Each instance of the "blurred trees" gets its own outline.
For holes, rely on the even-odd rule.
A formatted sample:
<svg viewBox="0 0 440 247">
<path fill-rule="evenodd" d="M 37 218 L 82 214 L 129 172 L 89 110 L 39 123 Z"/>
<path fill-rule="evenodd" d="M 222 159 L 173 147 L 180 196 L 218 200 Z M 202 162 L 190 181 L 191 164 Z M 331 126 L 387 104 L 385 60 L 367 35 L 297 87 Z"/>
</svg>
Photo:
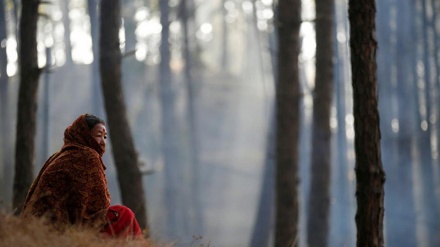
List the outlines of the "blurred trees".
<svg viewBox="0 0 440 247">
<path fill-rule="evenodd" d="M 123 204 L 132 209 L 135 214 L 141 228 L 148 230 L 145 195 L 142 182 L 142 175 L 139 169 L 138 153 L 135 148 L 127 117 L 126 109 L 121 81 L 121 54 L 119 38 L 119 30 L 121 25 L 120 2 L 119 0 L 108 1 L 101 1 L 100 12 L 101 23 L 100 28 L 100 67 L 102 82 L 102 87 L 109 128 L 112 137 L 111 139 L 113 155 L 118 173 L 118 178 Z"/>
<path fill-rule="evenodd" d="M 254 50 L 256 41 L 263 61 L 268 60 L 264 52 L 276 53 L 272 40 L 267 45 L 264 37 L 258 41 L 248 31 L 253 27 L 260 36 L 273 38 L 276 29 L 297 28 L 298 18 L 284 26 L 266 7 L 275 3 L 269 0 L 165 1 L 149 1 L 127 0 L 121 2 L 123 26 L 119 26 L 120 44 L 112 46 L 132 55 L 123 60 L 121 71 L 111 71 L 112 75 L 122 73 L 121 86 L 126 104 L 126 125 L 130 125 L 139 154 L 145 161 L 145 170 L 157 172 L 144 181 L 144 188 L 154 200 L 148 200 L 152 230 L 161 237 L 170 239 L 203 232 L 210 238 L 229 236 L 218 241 L 230 241 L 234 233 L 247 239 L 248 227 L 254 227 L 254 235 L 262 239 L 253 238 L 251 245 L 269 243 L 273 227 L 269 213 L 274 205 L 269 199 L 274 191 L 271 162 L 274 140 L 271 113 L 264 115 L 264 130 L 246 136 L 240 126 L 247 124 L 244 119 L 256 119 L 248 129 L 259 127 L 258 105 L 244 105 L 247 99 L 268 103 L 269 109 L 274 98 L 269 89 L 262 96 L 248 89 L 265 83 L 264 78 L 272 80 L 273 72 L 258 64 Z M 439 188 L 438 140 L 439 60 L 438 56 L 439 2 L 430 0 L 384 0 L 377 3 L 378 85 L 383 163 L 388 175 L 386 185 L 386 244 L 393 246 L 438 246 Z M 354 173 L 352 96 L 348 43 L 347 3 L 343 0 L 335 0 L 336 20 L 332 29 L 334 44 L 323 47 L 324 39 L 319 36 L 321 1 L 309 9 L 310 1 L 303 1 L 301 31 L 297 45 L 289 41 L 299 55 L 299 81 L 310 88 L 315 80 L 315 102 L 311 103 L 309 95 L 298 92 L 298 101 L 289 105 L 289 114 L 296 114 L 296 102 L 304 114 L 298 140 L 293 140 L 283 129 L 277 133 L 301 146 L 289 151 L 291 161 L 297 159 L 297 177 L 288 180 L 295 194 L 298 177 L 302 180 L 296 197 L 302 204 L 299 214 L 285 224 L 298 225 L 296 237 L 303 246 L 308 238 L 317 240 L 318 229 L 310 223 L 306 230 L 307 215 L 318 216 L 313 212 L 314 178 L 333 176 L 328 186 L 323 185 L 321 191 L 330 190 L 329 232 L 328 241 L 331 246 L 354 245 Z M 90 108 L 94 114 L 103 115 L 98 66 L 98 35 L 99 21 L 96 0 L 80 1 L 54 2 L 53 25 L 39 25 L 40 32 L 52 32 L 55 43 L 51 52 L 55 65 L 53 73 L 55 92 L 51 109 L 51 130 L 57 138 L 66 126 L 59 127 L 71 116 Z M 0 85 L 4 181 L 11 178 L 7 160 L 14 138 L 6 136 L 15 129 L 17 83 L 14 74 L 14 53 L 8 53 L 10 77 L 6 76 L 6 57 L 0 54 Z M 335 101 L 319 108 L 318 96 L 319 84 L 331 78 L 318 79 L 325 70 L 309 71 L 307 66 L 319 62 L 322 48 L 334 47 L 335 69 L 335 88 L 326 90 L 335 94 Z M 331 157 L 325 157 L 324 152 L 308 153 L 321 145 L 307 143 L 312 140 L 311 116 L 321 110 L 327 114 L 330 108 L 331 127 L 323 114 L 321 121 L 313 120 L 329 132 L 334 144 Z M 8 0 L 7 4 L 6 29 L 0 51 L 14 50 L 16 9 L 19 1 Z M 256 146 L 254 137 L 267 136 L 265 151 L 258 149 L 257 154 L 268 153 L 261 161 L 238 160 L 236 154 L 251 155 L 255 150 L 238 148 L 238 142 Z M 90 37 L 94 60 L 79 61 L 73 47 L 87 46 Z M 233 201 L 244 190 L 251 199 L 260 195 L 260 205 L 252 212 L 254 200 L 237 203 Z M 39 67 L 45 66 L 43 38 L 39 37 Z M 331 170 L 310 168 L 308 159 L 323 165 L 329 163 Z M 256 220 L 230 220 L 226 215 L 232 218 L 245 217 L 243 212 L 258 216 Z M 82 94 L 77 103 L 68 100 L 73 88 Z M 261 194 L 245 191 L 248 184 L 261 186 Z M 306 11 L 316 11 L 316 23 L 303 16 Z M 113 186 L 112 160 L 108 161 L 109 186 Z M 87 8 L 91 26 L 85 20 L 78 29 L 76 18 L 87 20 Z M 316 54 L 306 56 L 314 47 L 316 40 Z M 244 184 L 236 185 L 231 177 L 237 178 Z M 79 52 L 85 57 L 91 52 L 84 49 Z M 280 54 L 287 57 L 289 50 L 283 49 Z M 119 193 L 113 193 L 113 200 L 119 200 Z M 220 220 L 213 224 L 210 216 Z M 291 201 L 294 195 L 282 198 Z M 117 138 L 112 130 L 110 139 Z M 326 141 L 327 136 L 314 141 Z M 227 212 L 228 206 L 237 211 Z M 291 64 L 289 71 L 296 74 Z M 36 145 L 41 145 L 37 134 Z M 253 167 L 250 172 L 242 167 Z M 114 119 L 108 122 L 114 128 Z M 77 36 L 84 43 L 78 44 Z M 282 91 L 280 95 L 292 92 Z"/>
<path fill-rule="evenodd" d="M 374 37 L 376 8 L 375 1 L 373 0 L 361 3 L 357 1 L 349 1 L 350 41 L 352 73 L 353 98 L 354 104 L 353 112 L 354 116 L 355 136 L 355 145 L 356 161 L 355 166 L 357 186 L 356 188 L 357 208 L 356 218 L 357 232 L 357 246 L 384 246 L 383 222 L 384 212 L 384 190 L 385 174 L 382 167 L 380 144 L 380 135 L 379 118 L 377 94 L 377 73 L 376 56 L 377 42 Z"/>
<path fill-rule="evenodd" d="M 331 154 L 331 142 L 332 136 L 330 124 L 333 90 L 334 71 L 333 62 L 334 47 L 333 43 L 334 35 L 334 0 L 329 0 L 325 1 L 319 0 L 315 1 L 316 9 L 315 29 L 316 31 L 316 70 L 315 85 L 313 93 L 313 103 L 311 167 L 311 182 L 308 202 L 307 237 L 307 242 L 309 247 L 320 246 L 324 247 L 328 245 L 328 238 L 330 214 L 330 202 Z"/>
<path fill-rule="evenodd" d="M 300 51 L 299 34 L 301 22 L 301 0 L 280 0 L 278 4 L 279 5 L 278 28 L 278 79 L 276 87 L 276 120 L 277 124 L 276 131 L 276 191 L 275 244 L 276 247 L 297 246 L 299 237 L 298 226 L 299 209 L 298 202 L 298 188 L 299 176 L 298 171 L 299 163 L 298 152 L 299 130 L 299 106 L 301 98 L 300 92 L 298 60 Z"/>
<path fill-rule="evenodd" d="M 19 29 L 19 56 L 20 78 L 16 135 L 15 154 L 15 170 L 13 190 L 13 208 L 16 214 L 20 213 L 29 188 L 33 180 L 33 167 L 35 147 L 36 122 L 37 104 L 37 96 L 39 81 L 41 70 L 38 66 L 37 41 L 37 24 L 39 15 L 38 10 L 40 1 L 23 1 L 21 8 L 21 15 Z"/>
</svg>

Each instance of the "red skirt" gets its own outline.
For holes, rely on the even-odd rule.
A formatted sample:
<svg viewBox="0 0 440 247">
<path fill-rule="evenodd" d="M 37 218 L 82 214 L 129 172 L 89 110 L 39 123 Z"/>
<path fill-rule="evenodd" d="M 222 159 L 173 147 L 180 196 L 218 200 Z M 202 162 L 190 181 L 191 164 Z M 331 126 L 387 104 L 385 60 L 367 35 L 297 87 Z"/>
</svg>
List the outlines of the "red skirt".
<svg viewBox="0 0 440 247">
<path fill-rule="evenodd" d="M 108 222 L 102 231 L 104 233 L 112 237 L 123 238 L 142 238 L 142 232 L 132 210 L 125 206 L 119 205 L 115 205 L 108 208 L 107 217 Z"/>
</svg>

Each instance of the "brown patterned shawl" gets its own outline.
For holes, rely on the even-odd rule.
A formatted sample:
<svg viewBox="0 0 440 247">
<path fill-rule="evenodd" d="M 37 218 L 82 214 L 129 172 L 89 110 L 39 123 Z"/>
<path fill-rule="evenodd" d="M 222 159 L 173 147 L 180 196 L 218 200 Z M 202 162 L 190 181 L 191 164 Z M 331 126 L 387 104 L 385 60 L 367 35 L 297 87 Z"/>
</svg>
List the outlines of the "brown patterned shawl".
<svg viewBox="0 0 440 247">
<path fill-rule="evenodd" d="M 101 228 L 106 222 L 106 214 L 110 204 L 110 196 L 108 191 L 106 178 L 104 173 L 105 167 L 101 158 L 105 150 L 93 139 L 91 135 L 85 119 L 85 115 L 81 115 L 64 131 L 64 144 L 60 151 L 51 156 L 45 163 L 31 187 L 28 193 L 22 213 L 24 217 L 34 216 L 39 217 L 46 216 L 54 224 L 55 228 L 61 231 L 68 225 L 75 225 L 85 227 L 94 227 Z"/>
</svg>

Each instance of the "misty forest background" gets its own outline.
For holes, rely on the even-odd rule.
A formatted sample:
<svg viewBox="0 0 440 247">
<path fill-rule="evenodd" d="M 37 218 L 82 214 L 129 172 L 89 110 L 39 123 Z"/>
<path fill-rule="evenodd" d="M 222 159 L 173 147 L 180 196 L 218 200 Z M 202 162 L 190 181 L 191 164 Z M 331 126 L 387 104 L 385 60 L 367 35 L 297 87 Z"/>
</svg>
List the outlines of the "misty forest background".
<svg viewBox="0 0 440 247">
<path fill-rule="evenodd" d="M 276 66 L 277 47 L 274 2 L 270 0 L 188 0 L 184 1 L 122 0 L 121 7 L 120 48 L 122 52 L 122 82 L 127 115 L 143 178 L 150 235 L 156 239 L 189 244 L 198 235 L 215 246 L 267 246 L 267 241 L 273 241 L 274 217 L 274 164 L 273 139 Z M 440 246 L 439 98 L 440 70 L 440 2 L 432 0 L 383 0 L 377 2 L 376 24 L 378 83 L 382 161 L 386 173 L 384 230 L 385 246 Z M 99 23 L 97 0 L 54 0 L 40 6 L 37 32 L 39 68 L 46 67 L 40 77 L 35 145 L 34 175 L 51 154 L 61 148 L 64 129 L 80 114 L 88 112 L 108 119 L 103 103 L 98 62 L 98 27 L 107 23 Z M 354 125 L 350 62 L 348 8 L 346 0 L 334 0 L 333 44 L 334 80 L 330 122 L 332 151 L 330 157 L 330 207 L 328 235 L 328 246 L 356 246 Z M 14 154 L 19 83 L 18 44 L 18 1 L 2 0 L 0 4 L 0 89 L 1 105 L 0 158 L 1 208 L 9 213 L 12 209 Z M 307 246 L 307 229 L 311 172 L 313 97 L 315 86 L 315 51 L 315 3 L 311 0 L 303 0 L 299 62 L 301 99 L 300 103 L 299 174 L 299 246 Z M 111 143 L 108 148 L 104 160 L 113 204 L 122 203 Z M 169 64 L 163 65 L 164 58 L 169 58 Z M 318 169 L 314 173 L 326 172 Z"/>
</svg>

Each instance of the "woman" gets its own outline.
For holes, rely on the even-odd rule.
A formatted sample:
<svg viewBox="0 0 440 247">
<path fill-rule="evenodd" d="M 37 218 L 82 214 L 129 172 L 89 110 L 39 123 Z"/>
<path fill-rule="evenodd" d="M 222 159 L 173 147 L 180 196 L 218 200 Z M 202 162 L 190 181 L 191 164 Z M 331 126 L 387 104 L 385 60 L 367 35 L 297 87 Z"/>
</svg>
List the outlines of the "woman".
<svg viewBox="0 0 440 247">
<path fill-rule="evenodd" d="M 105 150 L 107 134 L 104 121 L 96 116 L 88 114 L 82 114 L 64 131 L 64 144 L 59 152 L 54 154 L 46 161 L 30 189 L 27 196 L 22 213 L 23 217 L 46 217 L 56 230 L 63 232 L 67 227 L 72 226 L 98 229 L 105 234 L 118 237 L 141 237 L 142 233 L 133 213 L 129 208 L 120 205 L 110 206 L 110 196 L 104 171 L 106 168 L 101 158 Z"/>
</svg>

